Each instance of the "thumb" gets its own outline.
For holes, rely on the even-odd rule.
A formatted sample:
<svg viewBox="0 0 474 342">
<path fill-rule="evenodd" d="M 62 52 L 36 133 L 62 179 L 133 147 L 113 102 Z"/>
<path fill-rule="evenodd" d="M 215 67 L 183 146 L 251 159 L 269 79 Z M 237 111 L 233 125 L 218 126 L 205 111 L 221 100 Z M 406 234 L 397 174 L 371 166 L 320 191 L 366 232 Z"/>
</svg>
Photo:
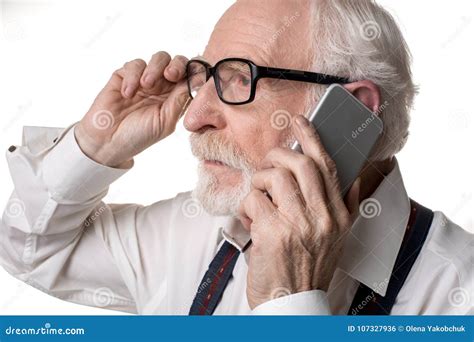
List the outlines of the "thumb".
<svg viewBox="0 0 474 342">
<path fill-rule="evenodd" d="M 158 113 L 162 129 L 160 138 L 163 138 L 171 134 L 175 129 L 176 125 L 179 120 L 184 114 L 188 107 L 190 102 L 190 98 L 187 93 L 186 88 L 181 85 L 178 85 L 163 103 Z"/>
</svg>

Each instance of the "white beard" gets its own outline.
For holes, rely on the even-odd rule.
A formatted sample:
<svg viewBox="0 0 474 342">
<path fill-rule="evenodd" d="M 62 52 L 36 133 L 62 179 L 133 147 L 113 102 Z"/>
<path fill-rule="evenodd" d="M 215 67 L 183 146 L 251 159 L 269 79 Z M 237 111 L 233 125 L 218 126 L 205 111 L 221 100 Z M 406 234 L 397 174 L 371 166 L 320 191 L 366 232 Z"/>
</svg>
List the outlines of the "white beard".
<svg viewBox="0 0 474 342">
<path fill-rule="evenodd" d="M 198 181 L 196 186 L 192 193 L 192 197 L 198 200 L 204 209 L 210 214 L 216 216 L 236 216 L 240 203 L 250 191 L 251 185 L 251 178 L 255 170 L 250 160 L 239 146 L 223 139 L 217 132 L 208 131 L 200 134 L 196 133 L 192 133 L 190 137 L 191 147 L 193 153 L 200 161 L 198 169 Z M 234 185 L 223 184 L 219 184 L 219 179 L 209 170 L 203 164 L 203 160 L 214 160 L 219 161 L 227 165 L 233 173 L 241 172 L 239 183 Z"/>
<path fill-rule="evenodd" d="M 192 197 L 199 201 L 205 211 L 214 216 L 237 216 L 240 204 L 250 191 L 251 187 L 251 179 L 256 170 L 255 164 L 244 152 L 240 147 L 222 138 L 215 132 L 208 131 L 200 134 L 196 133 L 191 134 L 190 139 L 192 152 L 200 161 L 198 169 L 198 181 L 196 186 L 192 193 Z M 233 172 L 240 171 L 241 178 L 238 184 L 232 186 L 224 184 L 219 184 L 219 179 L 203 165 L 203 160 L 216 160 L 225 164 L 234 169 Z M 294 139 L 288 135 L 281 145 L 283 147 L 290 147 Z"/>
<path fill-rule="evenodd" d="M 215 176 L 205 168 L 201 161 L 198 167 L 198 181 L 195 188 L 192 193 L 192 197 L 198 200 L 202 206 L 204 210 L 210 214 L 216 216 L 237 216 L 238 209 L 241 202 L 249 192 L 251 187 L 251 181 L 252 173 L 247 170 L 242 170 L 242 180 L 237 186 L 220 188 L 217 180 Z"/>
</svg>

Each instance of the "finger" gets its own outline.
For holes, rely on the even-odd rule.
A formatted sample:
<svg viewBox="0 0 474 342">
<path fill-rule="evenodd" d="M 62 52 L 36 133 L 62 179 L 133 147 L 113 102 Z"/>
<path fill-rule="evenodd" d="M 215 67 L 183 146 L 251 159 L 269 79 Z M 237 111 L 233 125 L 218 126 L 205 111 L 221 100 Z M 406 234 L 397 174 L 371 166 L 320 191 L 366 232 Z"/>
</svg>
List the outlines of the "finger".
<svg viewBox="0 0 474 342">
<path fill-rule="evenodd" d="M 121 90 L 122 94 L 125 98 L 129 98 L 133 97 L 139 86 L 140 80 L 140 76 L 141 78 L 143 72 L 146 67 L 146 63 L 140 59 L 135 59 L 135 60 L 125 63 L 123 70 L 123 80 Z"/>
<path fill-rule="evenodd" d="M 325 191 L 329 201 L 330 207 L 333 208 L 336 213 L 347 213 L 348 211 L 343 201 L 336 166 L 333 160 L 327 153 L 314 126 L 302 115 L 297 115 L 295 118 L 296 123 L 293 127 L 293 131 L 302 148 L 303 153 L 312 159 L 313 159 L 324 181 Z"/>
<path fill-rule="evenodd" d="M 164 74 L 165 78 L 169 81 L 175 83 L 179 81 L 184 77 L 186 70 L 186 65 L 188 61 L 189 60 L 185 57 L 180 55 L 176 55 L 166 68 Z"/>
<path fill-rule="evenodd" d="M 359 203 L 360 189 L 361 179 L 359 176 L 354 183 L 352 185 L 345 197 L 345 202 L 351 216 L 352 220 L 353 220 L 357 217 L 359 210 Z"/>
<path fill-rule="evenodd" d="M 327 203 L 328 199 L 325 190 L 325 186 L 323 178 L 314 161 L 309 157 L 300 153 L 283 148 L 274 148 L 268 153 L 262 161 L 261 166 L 262 168 L 266 168 L 270 167 L 275 168 L 284 168 L 290 170 L 296 181 L 301 192 L 301 196 L 308 207 L 314 211 L 320 213 L 329 211 Z"/>
<path fill-rule="evenodd" d="M 187 87 L 186 82 L 179 82 L 175 87 L 169 96 L 167 102 L 171 103 L 171 110 L 173 114 L 178 116 L 178 119 L 183 116 L 189 105 L 191 101 L 188 91 Z M 168 103 L 165 104 L 168 105 Z"/>
<path fill-rule="evenodd" d="M 266 195 L 262 193 L 262 191 L 253 188 L 240 204 L 238 212 L 238 216 L 245 218 L 247 225 L 250 221 L 251 223 L 255 222 L 264 223 L 271 219 L 276 211 L 276 208 Z"/>
<path fill-rule="evenodd" d="M 145 70 L 142 75 L 140 83 L 143 88 L 148 89 L 153 88 L 159 78 L 161 78 L 166 67 L 170 62 L 171 58 L 169 54 L 165 51 L 161 51 L 154 54 L 148 64 Z"/>
<path fill-rule="evenodd" d="M 159 113 L 160 117 L 159 119 L 162 121 L 162 131 L 165 137 L 173 132 L 178 121 L 184 114 L 191 100 L 188 93 L 186 83 L 178 83 L 168 97 L 162 105 Z"/>
<path fill-rule="evenodd" d="M 246 230 L 250 231 L 251 229 L 252 220 L 249 218 L 248 218 L 246 214 L 241 214 L 243 215 L 238 215 L 238 219 L 239 219 Z"/>
<path fill-rule="evenodd" d="M 251 181 L 253 187 L 262 191 L 266 191 L 271 197 L 271 201 L 277 206 L 279 210 L 288 214 L 290 208 L 296 208 L 296 213 L 301 214 L 304 210 L 304 202 L 301 197 L 301 192 L 297 182 L 293 176 L 290 170 L 283 167 L 275 167 L 256 172 L 252 177 Z"/>
</svg>

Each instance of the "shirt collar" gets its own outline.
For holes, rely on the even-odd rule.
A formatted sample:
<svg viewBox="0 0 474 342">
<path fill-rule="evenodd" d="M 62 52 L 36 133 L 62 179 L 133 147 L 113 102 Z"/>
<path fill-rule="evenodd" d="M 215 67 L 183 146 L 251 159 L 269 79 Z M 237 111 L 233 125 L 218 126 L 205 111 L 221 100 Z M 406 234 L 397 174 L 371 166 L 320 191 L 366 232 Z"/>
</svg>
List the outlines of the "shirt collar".
<svg viewBox="0 0 474 342">
<path fill-rule="evenodd" d="M 224 239 L 235 247 L 241 252 L 247 247 L 251 239 L 250 233 L 243 227 L 242 223 L 238 219 L 234 218 L 230 218 L 226 223 L 223 228 L 222 233 Z"/>
<path fill-rule="evenodd" d="M 410 201 L 405 189 L 397 160 L 393 168 L 370 197 L 361 202 L 359 215 L 355 221 L 346 239 L 342 257 L 338 265 L 342 270 L 353 278 L 364 284 L 380 295 L 385 296 L 391 275 L 403 238 L 410 215 Z"/>
<path fill-rule="evenodd" d="M 360 214 L 355 221 L 347 237 L 341 259 L 338 266 L 347 274 L 383 296 L 386 294 L 388 284 L 401 244 L 410 213 L 410 202 L 403 183 L 398 163 L 395 158 L 394 168 L 383 180 L 371 196 L 363 201 L 360 206 Z M 229 218 L 222 231 L 223 238 L 242 252 L 248 245 L 250 241 L 250 235 L 237 218 Z"/>
</svg>

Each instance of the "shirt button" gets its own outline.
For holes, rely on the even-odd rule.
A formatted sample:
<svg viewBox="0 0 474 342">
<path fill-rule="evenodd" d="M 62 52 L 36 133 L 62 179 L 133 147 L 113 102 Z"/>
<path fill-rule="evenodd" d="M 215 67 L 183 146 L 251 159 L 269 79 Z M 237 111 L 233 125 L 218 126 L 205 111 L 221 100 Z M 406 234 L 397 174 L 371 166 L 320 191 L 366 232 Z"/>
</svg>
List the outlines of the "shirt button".
<svg viewBox="0 0 474 342">
<path fill-rule="evenodd" d="M 10 152 L 14 152 L 16 150 L 16 146 L 13 145 L 9 147 L 8 150 Z"/>
</svg>

